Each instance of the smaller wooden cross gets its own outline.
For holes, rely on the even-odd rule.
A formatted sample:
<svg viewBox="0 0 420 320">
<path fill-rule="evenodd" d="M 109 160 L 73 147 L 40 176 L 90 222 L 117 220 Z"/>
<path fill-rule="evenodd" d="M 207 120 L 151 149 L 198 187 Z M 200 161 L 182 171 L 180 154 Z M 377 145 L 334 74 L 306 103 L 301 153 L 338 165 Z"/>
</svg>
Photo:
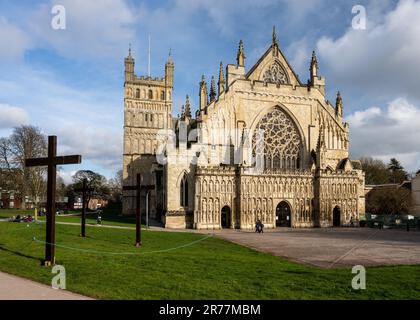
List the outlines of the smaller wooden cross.
<svg viewBox="0 0 420 320">
<path fill-rule="evenodd" d="M 85 231 L 86 221 L 86 207 L 88 204 L 86 203 L 87 197 L 87 192 L 94 192 L 94 188 L 88 188 L 87 184 L 87 180 L 85 177 L 83 180 L 83 184 L 82 188 L 77 188 L 73 191 L 78 192 L 82 192 L 82 214 L 81 233 L 81 237 L 86 237 Z"/>
<path fill-rule="evenodd" d="M 131 191 L 135 190 L 136 192 L 136 242 L 135 246 L 140 248 L 141 244 L 141 216 L 140 203 L 140 199 L 141 191 L 144 190 L 148 191 L 155 189 L 154 185 L 141 185 L 141 175 L 137 173 L 137 182 L 135 186 L 124 186 L 123 189 L 125 191 Z"/>
<path fill-rule="evenodd" d="M 56 169 L 57 165 L 76 164 L 81 164 L 81 155 L 61 156 L 56 156 L 57 148 L 57 136 L 48 136 L 48 157 L 44 158 L 25 159 L 25 167 L 48 166 L 47 185 L 47 203 L 46 208 L 47 212 L 46 221 L 46 240 L 45 257 L 44 266 L 55 265 L 55 222 L 56 208 L 55 204 L 56 184 Z"/>
</svg>

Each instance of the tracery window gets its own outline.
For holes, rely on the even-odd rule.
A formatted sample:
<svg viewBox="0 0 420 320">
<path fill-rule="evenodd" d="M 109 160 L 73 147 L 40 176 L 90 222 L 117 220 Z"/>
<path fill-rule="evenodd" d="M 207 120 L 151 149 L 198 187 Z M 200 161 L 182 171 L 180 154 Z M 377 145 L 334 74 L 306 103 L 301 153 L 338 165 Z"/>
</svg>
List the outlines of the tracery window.
<svg viewBox="0 0 420 320">
<path fill-rule="evenodd" d="M 281 84 L 286 84 L 288 83 L 288 79 L 286 73 L 284 69 L 278 62 L 274 62 L 264 73 L 263 77 L 263 81 L 266 83 L 272 83 L 280 85 Z"/>
<path fill-rule="evenodd" d="M 296 126 L 292 120 L 285 112 L 278 108 L 276 109 L 270 112 L 263 117 L 258 124 L 254 132 L 252 145 L 253 147 L 253 156 L 263 160 L 265 169 L 300 169 L 302 142 L 300 135 Z"/>
</svg>

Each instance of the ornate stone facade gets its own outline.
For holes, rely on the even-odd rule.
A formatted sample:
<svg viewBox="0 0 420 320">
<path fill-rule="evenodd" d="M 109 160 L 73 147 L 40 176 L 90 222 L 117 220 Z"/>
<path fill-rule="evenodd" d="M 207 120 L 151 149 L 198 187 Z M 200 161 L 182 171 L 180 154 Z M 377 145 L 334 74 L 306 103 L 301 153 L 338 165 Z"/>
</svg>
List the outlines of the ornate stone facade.
<svg viewBox="0 0 420 320">
<path fill-rule="evenodd" d="M 166 80 L 154 82 L 144 79 L 126 79 L 124 175 L 127 182 L 133 183 L 134 174 L 138 172 L 153 171 L 156 175 L 157 190 L 149 201 L 150 209 L 169 228 L 186 228 L 209 229 L 229 228 L 252 229 L 259 218 L 268 229 L 280 226 L 293 227 L 324 227 L 349 225 L 352 221 L 357 222 L 360 213 L 364 213 L 364 175 L 358 162 L 349 160 L 349 125 L 343 122 L 343 101 L 339 93 L 334 106 L 325 98 L 325 79 L 318 76 L 318 63 L 314 53 L 310 65 L 310 80 L 303 85 L 279 48 L 277 38 L 274 32 L 272 44 L 252 68 L 246 73 L 244 47 L 242 40 L 239 46 L 236 65 L 228 64 L 225 71 L 220 64 L 217 94 L 215 80 L 211 81 L 209 93 L 204 75 L 200 83 L 199 105 L 196 117 L 192 117 L 188 97 L 181 116 L 175 120 L 171 118 L 171 99 L 157 102 L 141 95 L 143 88 L 152 85 L 164 91 L 169 98 L 173 83 L 168 88 Z M 153 137 L 156 132 L 140 123 L 132 122 L 146 110 L 152 110 L 164 118 L 156 117 L 155 128 L 166 129 Z M 124 213 L 133 212 L 134 202 L 129 193 L 124 193 Z M 140 99 L 131 99 L 130 90 L 140 89 Z"/>
<path fill-rule="evenodd" d="M 152 191 L 149 200 L 151 217 L 158 218 L 163 209 L 164 205 L 162 197 L 163 192 L 162 177 L 163 173 L 162 169 L 156 166 L 156 159 L 155 155 L 158 148 L 158 142 L 156 139 L 159 130 L 172 128 L 172 98 L 174 65 L 170 56 L 165 66 L 165 74 L 164 78 L 137 77 L 134 72 L 135 62 L 130 50 L 129 54 L 125 61 L 124 109 L 124 128 L 123 177 L 124 185 L 135 185 L 137 173 L 155 172 L 156 178 L 156 182 L 160 187 Z M 135 214 L 135 191 L 123 191 L 123 214 Z M 142 193 L 142 209 L 144 210 L 146 201 L 145 200 L 146 195 Z"/>
</svg>

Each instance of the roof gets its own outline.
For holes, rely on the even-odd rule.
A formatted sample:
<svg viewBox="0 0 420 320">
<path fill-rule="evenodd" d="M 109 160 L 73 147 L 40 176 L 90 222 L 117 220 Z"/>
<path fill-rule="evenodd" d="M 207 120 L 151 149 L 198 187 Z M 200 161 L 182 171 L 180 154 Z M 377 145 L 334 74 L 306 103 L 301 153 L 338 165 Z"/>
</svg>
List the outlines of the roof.
<svg viewBox="0 0 420 320">
<path fill-rule="evenodd" d="M 251 78 L 256 69 L 265 61 L 270 53 L 273 53 L 273 50 L 278 50 L 279 54 L 277 58 L 280 62 L 284 62 L 284 67 L 286 67 L 287 71 L 289 71 L 294 78 L 298 85 L 302 85 L 302 84 L 299 78 L 283 53 L 281 49 L 276 46 L 272 45 L 266 50 L 266 51 L 247 73 L 246 76 L 247 79 Z"/>
</svg>

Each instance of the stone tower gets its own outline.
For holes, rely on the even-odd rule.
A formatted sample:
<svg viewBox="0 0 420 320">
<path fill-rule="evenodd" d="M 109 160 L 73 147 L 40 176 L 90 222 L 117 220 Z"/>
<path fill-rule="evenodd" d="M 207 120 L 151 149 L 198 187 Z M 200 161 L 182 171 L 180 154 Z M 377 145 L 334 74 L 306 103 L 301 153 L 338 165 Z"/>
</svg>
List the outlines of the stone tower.
<svg viewBox="0 0 420 320">
<path fill-rule="evenodd" d="M 150 193 L 149 200 L 149 215 L 156 218 L 160 215 L 163 208 L 163 195 L 160 195 L 158 190 L 162 190 L 162 170 L 156 160 L 156 152 L 158 145 L 156 137 L 159 130 L 172 128 L 172 99 L 174 76 L 174 64 L 170 54 L 165 65 L 165 76 L 162 78 L 146 76 L 137 77 L 135 73 L 135 61 L 132 55 L 130 47 L 129 53 L 125 60 L 124 106 L 124 134 L 123 167 L 123 181 L 124 185 L 134 185 L 136 180 L 136 173 L 154 172 L 155 176 L 155 183 L 161 186 Z M 123 214 L 135 214 L 135 191 L 123 191 Z M 145 193 L 141 202 L 144 210 L 145 202 Z"/>
</svg>

